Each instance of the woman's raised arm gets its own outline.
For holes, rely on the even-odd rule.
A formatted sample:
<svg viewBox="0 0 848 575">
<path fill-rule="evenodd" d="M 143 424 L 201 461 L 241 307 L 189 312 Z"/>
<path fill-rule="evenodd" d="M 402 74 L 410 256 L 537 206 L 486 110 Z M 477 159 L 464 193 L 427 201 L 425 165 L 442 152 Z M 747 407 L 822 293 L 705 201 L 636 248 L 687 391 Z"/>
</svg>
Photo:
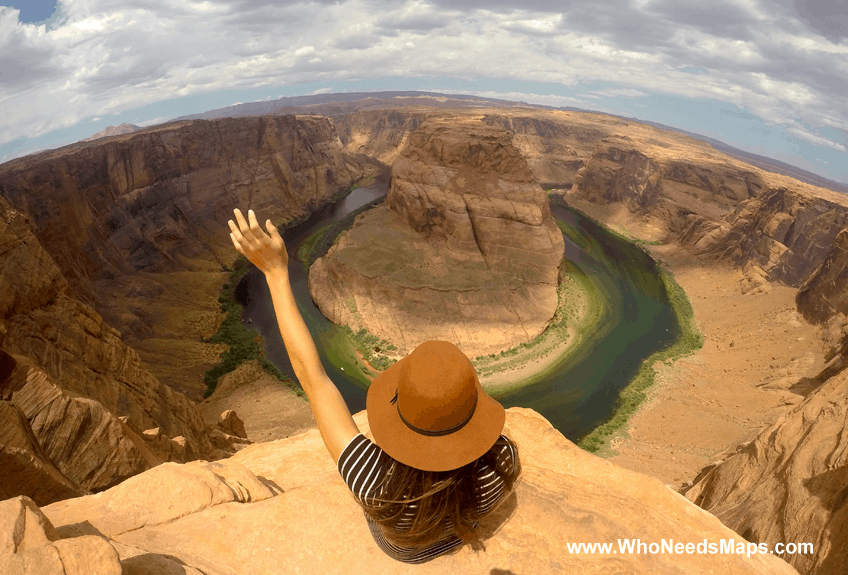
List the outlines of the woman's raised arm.
<svg viewBox="0 0 848 575">
<path fill-rule="evenodd" d="M 269 219 L 266 223 L 268 235 L 262 231 L 252 210 L 248 211 L 249 225 L 237 208 L 234 212 L 239 226 L 230 220 L 231 237 L 236 249 L 264 273 L 269 286 L 281 334 L 295 374 L 306 394 L 326 446 L 334 461 L 338 461 L 342 451 L 359 431 L 342 396 L 323 368 L 316 347 L 297 307 L 290 284 L 288 270 L 288 257 L 283 240 Z"/>
</svg>

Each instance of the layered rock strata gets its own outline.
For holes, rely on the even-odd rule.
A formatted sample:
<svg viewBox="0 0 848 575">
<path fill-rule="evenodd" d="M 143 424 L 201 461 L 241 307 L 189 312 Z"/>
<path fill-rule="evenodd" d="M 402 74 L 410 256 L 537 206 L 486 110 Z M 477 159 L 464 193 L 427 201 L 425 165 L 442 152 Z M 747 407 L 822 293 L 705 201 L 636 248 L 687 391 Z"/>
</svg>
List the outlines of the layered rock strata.
<svg viewBox="0 0 848 575">
<path fill-rule="evenodd" d="M 406 145 L 410 136 L 426 118 L 434 114 L 434 110 L 415 112 L 388 110 L 382 111 L 367 111 L 351 113 L 335 120 L 335 125 L 344 148 L 349 152 L 365 154 L 391 166 Z"/>
<path fill-rule="evenodd" d="M 466 547 L 422 565 L 403 565 L 385 555 L 371 538 L 363 513 L 342 481 L 317 429 L 288 439 L 253 445 L 229 459 L 213 463 L 163 464 L 103 493 L 59 502 L 40 509 L 46 519 L 27 522 L 27 527 L 45 534 L 28 546 L 0 548 L 0 558 L 24 554 L 41 545 L 77 545 L 103 537 L 113 546 L 125 572 L 166 573 L 177 565 L 183 570 L 173 572 L 219 575 L 298 573 L 485 573 L 503 571 L 518 573 L 594 573 L 675 574 L 680 573 L 793 574 L 797 571 L 772 554 L 747 554 L 749 544 L 714 518 L 656 480 L 614 466 L 574 446 L 537 413 L 529 409 L 513 408 L 506 411 L 506 431 L 517 444 L 524 472 L 513 494 L 479 524 L 485 548 L 478 552 Z M 673 538 L 673 544 L 731 544 L 734 553 L 623 552 L 616 542 L 638 539 L 648 545 Z M 611 543 L 618 553 L 570 553 L 568 543 Z M 365 411 L 356 414 L 353 419 L 366 436 L 370 432 Z M 25 500 L 11 500 L 16 509 L 26 507 L 33 516 L 40 517 L 40 512 Z M 9 538 L 9 527 L 0 528 L 0 540 Z"/>
<path fill-rule="evenodd" d="M 0 447 L 0 455 L 7 463 L 0 472 L 0 488 L 5 496 L 26 495 L 44 504 L 66 497 L 106 489 L 135 474 L 166 461 L 186 461 L 200 457 L 221 458 L 238 450 L 231 443 L 216 441 L 192 401 L 160 383 L 98 313 L 77 299 L 60 271 L 30 229 L 32 221 L 0 199 L 0 399 L 9 418 Z M 161 442 L 147 442 L 142 439 L 142 430 L 161 428 Z"/>
<path fill-rule="evenodd" d="M 814 573 L 818 575 L 835 575 L 848 572 L 848 548 L 844 545 L 848 537 L 848 483 L 848 371 L 829 380 L 803 402 L 733 455 L 702 472 L 692 488 L 685 493 L 686 497 L 715 515 L 747 540 L 759 543 L 812 543 L 814 553 L 787 555 L 785 559 L 802 573 Z"/>
<path fill-rule="evenodd" d="M 107 321 L 121 332 L 142 340 L 153 332 L 142 310 L 125 309 L 120 302 L 104 296 L 117 282 L 109 281 L 138 272 L 212 271 L 222 269 L 224 250 L 229 250 L 226 223 L 235 207 L 252 208 L 272 219 L 298 217 L 362 175 L 366 161 L 345 152 L 330 119 L 314 116 L 265 116 L 176 122 L 22 158 L 0 165 L 0 195 L 32 223 L 33 232 L 82 302 L 102 305 Z"/>
<path fill-rule="evenodd" d="M 817 252 L 824 252 L 821 262 L 815 272 L 808 277 L 801 286 L 796 301 L 800 312 L 810 321 L 818 323 L 838 318 L 843 326 L 848 312 L 848 228 L 840 228 L 839 224 L 848 221 L 848 210 L 839 210 L 838 218 L 831 215 L 826 216 L 822 213 L 822 219 L 839 219 L 830 227 L 828 236 L 835 235 L 830 243 L 817 241 L 815 247 Z"/>
<path fill-rule="evenodd" d="M 0 452 L 0 500 L 9 499 L 21 493 L 27 493 L 39 505 L 46 505 L 58 500 L 80 496 L 89 493 L 63 474 L 55 465 L 41 447 L 26 418 L 19 408 L 9 401 L 0 401 L 0 445 L 4 446 Z"/>
<path fill-rule="evenodd" d="M 139 437 L 97 401 L 68 394 L 58 387 L 46 373 L 24 361 L 19 361 L 15 369 L 1 386 L 2 392 L 25 416 L 40 447 L 63 474 L 84 490 L 99 491 L 115 485 L 126 478 L 159 464 L 163 461 L 151 452 Z M 185 461 L 199 455 L 196 450 L 181 459 Z"/>
<path fill-rule="evenodd" d="M 180 122 L 33 155 L 0 165 L 0 333 L 6 334 L 2 355 L 9 364 L 0 383 L 3 399 L 27 420 L 9 431 L 0 452 L 18 462 L 28 457 L 46 483 L 4 480 L 4 496 L 23 494 L 37 497 L 40 503 L 72 493 L 102 490 L 161 462 L 224 457 L 251 443 L 231 417 L 226 429 L 208 429 L 193 401 L 161 382 L 127 343 L 159 336 L 157 343 L 139 346 L 161 371 L 180 374 L 179 386 L 201 388 L 205 364 L 187 369 L 185 354 L 177 353 L 180 368 L 167 369 L 159 363 L 187 346 L 181 337 L 197 342 L 196 321 L 181 321 L 190 289 L 204 290 L 212 304 L 225 277 L 221 267 L 233 259 L 225 227 L 234 207 L 253 208 L 274 219 L 300 217 L 361 176 L 371 160 L 345 152 L 330 120 L 309 115 Z M 179 272 L 210 275 L 210 279 L 179 278 Z M 193 375 L 197 383 L 183 383 L 184 374 Z M 167 297 L 178 309 L 156 301 Z"/>
<path fill-rule="evenodd" d="M 574 121 L 574 116 L 567 113 L 550 112 L 543 114 L 526 115 L 514 114 L 492 114 L 484 117 L 482 121 L 494 125 L 499 125 L 511 133 L 514 144 L 522 153 L 535 177 L 542 186 L 568 188 L 572 186 L 578 171 L 583 167 L 585 159 L 591 155 L 597 142 L 609 135 L 610 127 L 603 124 L 587 125 L 579 121 Z"/>
<path fill-rule="evenodd" d="M 490 353 L 531 341 L 544 330 L 556 310 L 558 269 L 564 250 L 563 238 L 550 213 L 547 198 L 504 128 L 481 122 L 479 118 L 451 117 L 426 120 L 410 137 L 405 149 L 392 165 L 392 180 L 385 204 L 358 217 L 353 227 L 309 271 L 310 294 L 325 315 L 337 323 L 365 329 L 396 344 L 403 355 L 427 339 L 447 339 L 455 342 L 468 356 Z"/>
</svg>

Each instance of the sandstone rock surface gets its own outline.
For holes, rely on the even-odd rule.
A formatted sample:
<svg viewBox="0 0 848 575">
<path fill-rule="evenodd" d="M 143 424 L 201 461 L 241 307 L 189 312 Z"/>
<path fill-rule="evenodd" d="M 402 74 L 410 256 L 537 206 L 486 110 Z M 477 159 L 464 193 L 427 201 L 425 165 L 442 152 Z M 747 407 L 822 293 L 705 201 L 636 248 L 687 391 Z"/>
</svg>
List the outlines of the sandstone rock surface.
<svg viewBox="0 0 848 575">
<path fill-rule="evenodd" d="M 749 444 L 714 467 L 705 469 L 692 488 L 685 493 L 686 497 L 717 516 L 725 524 L 750 541 L 768 543 L 771 547 L 778 543 L 813 543 L 814 553 L 789 555 L 785 558 L 802 573 L 821 575 L 836 575 L 848 572 L 848 508 L 845 504 L 848 491 L 848 442 L 845 431 L 848 427 L 848 372 L 843 372 L 826 382 L 783 418 L 764 430 Z"/>
<path fill-rule="evenodd" d="M 547 326 L 557 307 L 557 279 L 564 246 L 562 234 L 551 217 L 547 198 L 503 127 L 482 123 L 479 118 L 449 117 L 425 120 L 409 138 L 409 142 L 392 166 L 392 181 L 385 204 L 361 215 L 353 226 L 325 256 L 314 263 L 309 272 L 310 293 L 324 314 L 334 322 L 351 326 L 355 331 L 363 327 L 398 346 L 402 355 L 427 339 L 451 339 L 470 357 L 499 351 L 535 339 Z"/>
<path fill-rule="evenodd" d="M 734 212 L 726 217 L 725 232 L 703 253 L 742 267 L 751 263 L 759 266 L 770 281 L 778 281 L 797 288 L 811 278 L 827 257 L 838 258 L 837 236 L 848 226 L 848 200 L 834 201 L 804 191 L 770 187 L 761 190 L 757 197 L 739 203 Z M 811 311 L 805 313 L 805 296 L 799 295 L 799 310 L 809 319 L 815 317 L 819 322 L 836 312 L 836 308 L 829 308 L 827 316 Z M 831 280 L 821 277 L 814 282 L 835 285 Z M 817 295 L 816 300 L 822 302 L 822 295 L 837 295 L 831 292 Z M 827 270 L 820 270 L 823 277 L 832 269 L 832 261 Z"/>
<path fill-rule="evenodd" d="M 35 221 L 13 209 L 0 196 L 0 340 L 0 394 L 10 418 L 0 448 L 5 461 L 0 488 L 5 498 L 25 494 L 42 504 L 83 493 L 105 489 L 134 474 L 167 460 L 186 461 L 200 457 L 219 458 L 237 450 L 229 445 L 226 453 L 212 443 L 210 432 L 193 401 L 161 384 L 146 368 L 135 351 L 122 342 L 120 336 L 94 309 L 79 301 L 30 228 Z M 146 444 L 140 437 L 141 430 L 154 427 L 162 429 L 161 441 Z M 24 421 L 17 420 L 16 412 L 24 415 Z M 29 465 L 30 474 L 19 467 Z"/>
<path fill-rule="evenodd" d="M 806 280 L 800 288 L 797 298 L 798 310 L 810 321 L 820 323 L 840 315 L 844 318 L 848 311 L 848 228 L 842 228 L 836 235 L 830 244 L 816 242 L 818 248 L 827 250 L 820 265 Z M 845 209 L 842 214 L 848 213 Z"/>
<path fill-rule="evenodd" d="M 419 112 L 406 112 L 390 110 L 384 111 L 367 111 L 351 113 L 335 120 L 335 125 L 344 148 L 349 152 L 366 154 L 388 165 L 392 164 L 406 145 L 412 132 L 416 130 L 427 117 L 433 114 L 434 110 Z"/>
<path fill-rule="evenodd" d="M 236 436 L 240 438 L 247 439 L 244 423 L 238 416 L 236 412 L 232 410 L 226 410 L 221 413 L 218 424 L 219 427 L 228 434 Z"/>
<path fill-rule="evenodd" d="M 362 512 L 345 487 L 316 429 L 292 438 L 251 446 L 230 459 L 214 463 L 164 464 L 103 493 L 56 503 L 42 509 L 63 538 L 101 533 L 115 544 L 125 567 L 137 557 L 168 559 L 209 575 L 301 573 L 485 573 L 501 571 L 519 573 L 707 573 L 796 574 L 790 566 L 773 556 L 736 554 L 569 554 L 567 542 L 611 542 L 626 538 L 658 543 L 663 539 L 696 543 L 730 538 L 744 545 L 744 541 L 712 517 L 657 481 L 614 466 L 574 446 L 531 409 L 513 408 L 507 410 L 506 428 L 518 444 L 524 472 L 515 492 L 482 525 L 486 549 L 477 554 L 467 547 L 423 565 L 403 565 L 384 555 L 371 538 Z M 353 416 L 362 431 L 368 433 L 366 412 Z"/>
<path fill-rule="evenodd" d="M 160 462 L 225 457 L 247 443 L 244 438 L 209 429 L 192 400 L 164 384 L 148 369 L 147 359 L 179 389 L 205 388 L 201 376 L 208 365 L 205 352 L 196 366 L 187 366 L 185 338 L 197 343 L 197 321 L 181 321 L 197 299 L 195 290 L 214 305 L 233 251 L 224 232 L 233 207 L 252 207 L 275 219 L 299 217 L 362 175 L 368 160 L 345 152 L 330 121 L 313 115 L 174 123 L 29 156 L 0 165 L 0 330 L 4 354 L 19 366 L 13 379 L 7 369 L 0 384 L 5 397 L 24 413 L 37 445 L 29 443 L 26 454 L 48 487 L 33 481 L 23 493 L 19 483 L 2 485 L 4 496 L 30 494 L 46 504 L 45 492 L 60 497 L 52 466 L 64 473 L 77 493 L 103 489 Z M 5 454 L 20 459 L 13 442 L 24 442 L 25 432 L 19 426 L 9 432 Z M 149 345 L 141 345 L 146 359 L 125 344 L 164 335 Z M 197 314 L 205 324 L 215 320 L 204 310 Z M 207 279 L 180 277 L 179 273 L 197 274 Z M 168 356 L 180 367 L 167 369 Z M 197 380 L 185 384 L 185 373 Z"/>
<path fill-rule="evenodd" d="M 769 288 L 762 280 L 800 287 L 810 280 L 799 299 L 799 308 L 808 320 L 822 322 L 845 308 L 845 282 L 841 275 L 842 247 L 836 236 L 845 228 L 848 205 L 844 195 L 742 162 L 685 135 L 599 114 L 553 111 L 496 109 L 484 111 L 483 122 L 506 129 L 540 184 L 570 189 L 568 196 L 599 203 L 619 202 L 666 231 L 667 236 L 699 252 L 748 270 L 743 288 L 752 295 Z M 480 110 L 440 110 L 424 107 L 407 110 L 370 110 L 338 118 L 339 132 L 348 149 L 395 159 L 422 121 L 452 115 L 470 118 L 480 114 Z M 829 258 L 816 280 L 811 276 Z"/>
<path fill-rule="evenodd" d="M 346 153 L 330 120 L 316 116 L 270 116 L 174 122 L 95 142 L 81 143 L 7 162 L 0 167 L 0 195 L 32 222 L 33 231 L 80 299 L 90 305 L 100 303 L 111 326 L 140 340 L 153 332 L 142 311 L 135 311 L 103 295 L 113 290 L 118 277 L 141 272 L 208 271 L 221 268 L 223 251 L 229 252 L 226 223 L 235 207 L 252 208 L 274 219 L 300 216 L 361 176 L 365 161 Z"/>
<path fill-rule="evenodd" d="M 39 446 L 64 475 L 84 490 L 95 491 L 106 489 L 135 474 L 159 464 L 163 461 L 151 452 L 138 437 L 121 421 L 96 401 L 67 394 L 42 370 L 24 361 L 19 361 L 17 367 L 0 387 L 3 392 L 27 419 Z"/>
<path fill-rule="evenodd" d="M 24 496 L 10 499 L 0 502 L 0 571 L 5 575 L 122 575 L 122 570 L 118 553 L 104 537 L 89 535 L 65 539 L 61 537 L 52 524 L 32 500 Z"/>
<path fill-rule="evenodd" d="M 84 495 L 89 493 L 63 474 L 43 450 L 20 409 L 9 401 L 0 401 L 0 500 L 7 499 L 26 492 L 39 505 L 45 505 L 58 500 Z"/>
</svg>

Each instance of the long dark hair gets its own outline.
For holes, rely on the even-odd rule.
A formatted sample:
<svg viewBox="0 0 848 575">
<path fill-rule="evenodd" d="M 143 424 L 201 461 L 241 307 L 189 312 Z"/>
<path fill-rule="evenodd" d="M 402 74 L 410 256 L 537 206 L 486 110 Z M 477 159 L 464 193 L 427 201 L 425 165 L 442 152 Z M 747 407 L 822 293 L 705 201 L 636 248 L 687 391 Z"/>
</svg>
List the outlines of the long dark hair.
<svg viewBox="0 0 848 575">
<path fill-rule="evenodd" d="M 405 547 L 420 547 L 434 543 L 440 539 L 447 522 L 452 524 L 457 535 L 466 543 L 478 550 L 481 540 L 473 525 L 480 519 L 478 502 L 481 494 L 477 488 L 479 470 L 486 464 L 504 481 L 504 498 L 512 490 L 521 472 L 517 445 L 507 437 L 505 431 L 504 435 L 480 458 L 458 469 L 439 472 L 420 470 L 393 460 L 389 471 L 375 488 L 383 487 L 382 497 L 367 497 L 362 506 L 365 513 L 381 526 L 385 537 L 394 544 Z M 408 504 L 417 501 L 417 512 L 408 530 L 399 530 L 398 525 Z M 515 454 L 514 465 L 509 457 L 500 456 L 504 447 L 511 447 Z"/>
</svg>

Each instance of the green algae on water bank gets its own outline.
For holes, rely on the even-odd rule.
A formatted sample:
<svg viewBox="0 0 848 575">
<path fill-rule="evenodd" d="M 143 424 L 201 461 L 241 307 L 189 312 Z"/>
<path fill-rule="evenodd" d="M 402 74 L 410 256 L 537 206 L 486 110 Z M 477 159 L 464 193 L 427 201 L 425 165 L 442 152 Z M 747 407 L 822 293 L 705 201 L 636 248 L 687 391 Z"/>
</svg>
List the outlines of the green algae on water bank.
<svg viewBox="0 0 848 575">
<path fill-rule="evenodd" d="M 660 261 L 655 260 L 658 272 L 664 286 L 681 332 L 679 336 L 671 346 L 656 352 L 643 360 L 636 375 L 626 387 L 621 391 L 610 416 L 604 422 L 578 441 L 578 446 L 605 458 L 617 455 L 610 446 L 614 438 L 627 435 L 626 427 L 629 420 L 638 410 L 647 398 L 647 391 L 655 382 L 656 372 L 653 366 L 659 361 L 669 365 L 682 358 L 692 354 L 703 346 L 704 338 L 695 321 L 693 309 L 683 288 L 675 281 L 673 273 Z M 613 230 L 587 215 L 572 207 L 571 209 L 606 229 L 621 240 L 640 245 L 655 245 L 661 242 L 649 242 L 626 236 Z"/>
<path fill-rule="evenodd" d="M 202 341 L 208 343 L 223 343 L 229 345 L 229 349 L 221 354 L 222 361 L 208 370 L 204 375 L 204 382 L 208 385 L 203 397 L 208 398 L 214 391 L 220 377 L 234 370 L 244 362 L 256 359 L 264 370 L 277 379 L 305 401 L 308 401 L 303 390 L 294 382 L 283 374 L 266 356 L 265 341 L 258 331 L 245 328 L 242 322 L 243 307 L 235 298 L 235 288 L 251 268 L 249 261 L 243 255 L 237 255 L 232 265 L 232 269 L 225 266 L 221 269 L 230 273 L 228 280 L 222 287 L 219 302 L 226 316 L 217 333 Z M 376 180 L 376 174 L 371 173 L 353 182 L 349 187 L 338 190 L 327 203 L 332 203 L 342 200 L 354 190 L 371 184 Z M 322 206 L 318 205 L 308 209 L 298 217 L 292 217 L 273 223 L 280 232 L 305 222 Z M 325 254 L 329 246 L 315 246 L 315 242 L 322 237 L 323 232 L 331 231 L 337 222 L 323 227 L 320 234 L 313 234 L 314 240 L 301 247 L 297 252 L 309 258 L 316 247 L 319 252 L 323 249 Z"/>
<path fill-rule="evenodd" d="M 543 333 L 533 340 L 497 354 L 479 356 L 472 361 L 484 386 L 494 397 L 517 390 L 531 384 L 536 380 L 557 370 L 571 355 L 587 335 L 595 330 L 599 319 L 604 315 L 605 301 L 585 272 L 575 264 L 564 258 L 561 265 L 561 282 L 558 288 L 558 308 L 549 325 Z M 500 382 L 512 372 L 517 372 L 534 361 L 546 364 L 533 372 L 505 382 Z"/>
<path fill-rule="evenodd" d="M 604 299 L 585 272 L 575 263 L 563 258 L 561 265 L 561 281 L 558 291 L 558 309 L 545 331 L 535 339 L 499 353 L 471 359 L 483 386 L 494 396 L 527 386 L 542 375 L 555 371 L 571 354 L 574 344 L 579 344 L 587 334 L 596 331 L 595 327 L 605 308 Z M 397 346 L 372 334 L 362 327 L 356 333 L 348 326 L 334 326 L 321 337 L 326 339 L 328 354 L 334 364 L 344 369 L 346 374 L 361 381 L 363 375 L 370 379 L 376 375 L 355 356 L 357 351 L 375 370 L 382 371 L 403 357 L 395 353 Z M 307 269 L 317 259 L 325 254 L 343 231 L 351 227 L 356 216 L 380 203 L 376 201 L 365 205 L 331 225 L 321 227 L 307 238 L 298 252 L 298 258 Z M 490 381 L 503 379 L 502 375 L 522 369 L 528 364 L 544 358 L 545 366 L 525 376 L 503 383 Z M 563 231 L 572 230 L 564 222 L 558 222 Z"/>
</svg>

